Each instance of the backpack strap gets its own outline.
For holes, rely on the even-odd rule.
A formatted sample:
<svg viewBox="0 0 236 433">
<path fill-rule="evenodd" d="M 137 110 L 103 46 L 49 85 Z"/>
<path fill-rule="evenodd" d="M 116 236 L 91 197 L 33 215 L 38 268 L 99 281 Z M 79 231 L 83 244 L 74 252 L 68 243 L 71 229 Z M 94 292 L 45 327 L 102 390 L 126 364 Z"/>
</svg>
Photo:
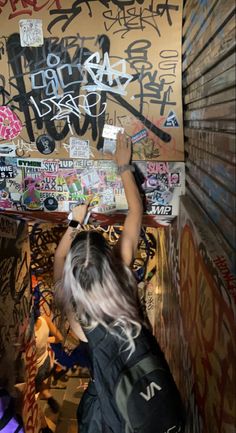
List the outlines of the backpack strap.
<svg viewBox="0 0 236 433">
<path fill-rule="evenodd" d="M 94 329 L 90 330 L 86 330 L 84 327 L 83 330 L 89 342 L 89 346 L 93 349 L 104 339 L 108 332 L 103 326 L 99 325 L 97 325 Z"/>
</svg>

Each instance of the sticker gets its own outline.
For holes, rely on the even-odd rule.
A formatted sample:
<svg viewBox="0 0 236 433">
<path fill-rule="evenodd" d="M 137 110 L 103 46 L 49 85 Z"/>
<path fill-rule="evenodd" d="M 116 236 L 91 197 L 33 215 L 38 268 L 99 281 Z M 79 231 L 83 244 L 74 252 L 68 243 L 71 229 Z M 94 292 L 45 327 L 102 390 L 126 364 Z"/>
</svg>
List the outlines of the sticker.
<svg viewBox="0 0 236 433">
<path fill-rule="evenodd" d="M 15 157 L 16 155 L 16 145 L 14 144 L 10 144 L 6 143 L 4 144 L 0 144 L 0 156 L 4 156 L 7 157 L 7 156 L 11 157 Z"/>
<path fill-rule="evenodd" d="M 97 213 L 102 213 L 106 214 L 113 213 L 113 210 L 114 212 L 116 208 L 115 204 L 104 204 L 97 206 L 92 209 L 92 212 Z"/>
<path fill-rule="evenodd" d="M 101 196 L 102 194 L 102 200 L 101 204 L 113 204 L 115 200 L 114 196 L 114 192 L 112 188 L 107 188 L 103 190 Z"/>
<path fill-rule="evenodd" d="M 43 169 L 51 173 L 57 173 L 59 168 L 59 160 L 44 160 L 42 164 L 42 169 Z"/>
<path fill-rule="evenodd" d="M 36 146 L 38 150 L 41 154 L 47 155 L 52 153 L 55 149 L 55 141 L 49 136 L 45 134 L 44 134 L 37 137 L 36 142 Z"/>
<path fill-rule="evenodd" d="M 103 149 L 102 149 L 104 154 L 105 153 L 114 154 L 116 150 L 116 140 L 112 139 L 105 138 L 104 140 Z"/>
<path fill-rule="evenodd" d="M 59 168 L 62 169 L 69 169 L 74 168 L 74 161 L 70 160 L 59 160 Z"/>
<path fill-rule="evenodd" d="M 17 166 L 20 167 L 24 167 L 37 168 L 42 169 L 42 167 L 43 161 L 38 159 L 33 159 L 33 158 L 29 160 L 23 159 L 17 159 Z"/>
<path fill-rule="evenodd" d="M 38 210 L 42 208 L 42 204 L 40 198 L 40 191 L 33 187 L 30 187 L 30 189 L 28 189 L 23 193 L 22 197 L 23 203 L 26 208 L 26 209 L 33 210 Z"/>
<path fill-rule="evenodd" d="M 82 140 L 78 139 L 75 137 L 70 137 L 70 141 L 69 156 L 72 158 L 89 159 L 90 155 L 89 141 L 87 140 Z"/>
<path fill-rule="evenodd" d="M 161 162 L 151 161 L 147 161 L 147 174 L 168 174 L 169 172 L 169 166 L 168 162 Z"/>
<path fill-rule="evenodd" d="M 23 127 L 21 122 L 17 116 L 9 107 L 5 106 L 0 106 L 0 138 L 2 138 L 6 140 L 13 139 L 19 135 Z"/>
<path fill-rule="evenodd" d="M 147 137 L 147 130 L 145 129 L 143 129 L 131 137 L 131 140 L 133 144 L 134 144 L 142 140 L 142 139 Z"/>
<path fill-rule="evenodd" d="M 77 173 L 75 172 L 71 172 L 64 176 L 68 189 L 70 193 L 80 192 L 82 189 L 81 183 L 80 182 L 77 176 Z"/>
<path fill-rule="evenodd" d="M 56 211 L 54 210 L 58 209 L 58 201 L 53 197 L 49 197 L 45 199 L 43 203 L 45 208 L 49 211 Z"/>
<path fill-rule="evenodd" d="M 119 131 L 123 133 L 124 132 L 124 128 L 111 125 L 107 124 L 105 124 L 103 129 L 102 136 L 102 137 L 111 139 L 116 140 L 117 136 L 117 135 Z"/>
<path fill-rule="evenodd" d="M 20 43 L 22 47 L 26 47 L 28 46 L 35 47 L 42 46 L 44 42 L 42 24 L 42 20 L 38 19 L 23 19 L 19 21 Z"/>
<path fill-rule="evenodd" d="M 181 186 L 180 177 L 180 173 L 178 172 L 174 172 L 169 174 L 169 182 L 170 186 Z"/>
<path fill-rule="evenodd" d="M 7 166 L 0 166 L 0 178 L 3 179 L 7 178 L 11 178 L 15 177 L 14 175 L 13 166 L 9 166 L 11 165 Z"/>
<path fill-rule="evenodd" d="M 180 126 L 176 115 L 174 111 L 170 111 L 163 125 L 163 127 L 178 127 Z"/>
<path fill-rule="evenodd" d="M 94 169 L 93 169 L 89 171 L 84 171 L 81 176 L 81 180 L 83 185 L 88 188 L 92 186 L 94 186 L 100 182 L 100 178 L 98 172 Z"/>
<path fill-rule="evenodd" d="M 152 205 L 151 208 L 151 210 L 147 212 L 148 214 L 157 215 L 172 215 L 172 206 L 170 205 L 165 206 L 163 205 Z"/>
</svg>

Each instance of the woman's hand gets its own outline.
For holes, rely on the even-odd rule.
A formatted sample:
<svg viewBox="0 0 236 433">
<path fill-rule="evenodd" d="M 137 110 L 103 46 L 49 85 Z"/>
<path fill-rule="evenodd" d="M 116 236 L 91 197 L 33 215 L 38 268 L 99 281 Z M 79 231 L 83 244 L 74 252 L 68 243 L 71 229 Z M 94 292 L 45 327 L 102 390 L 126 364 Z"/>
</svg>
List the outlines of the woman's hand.
<svg viewBox="0 0 236 433">
<path fill-rule="evenodd" d="M 131 156 L 131 142 L 130 138 L 126 138 L 125 134 L 124 134 L 120 132 L 117 134 L 117 138 L 116 151 L 114 157 L 117 164 L 119 166 L 130 164 Z"/>
<path fill-rule="evenodd" d="M 88 207 L 89 203 L 85 202 L 84 204 L 79 204 L 81 205 L 75 206 L 72 210 L 72 219 L 79 222 L 81 224 L 83 223 L 86 215 L 88 211 Z"/>
</svg>

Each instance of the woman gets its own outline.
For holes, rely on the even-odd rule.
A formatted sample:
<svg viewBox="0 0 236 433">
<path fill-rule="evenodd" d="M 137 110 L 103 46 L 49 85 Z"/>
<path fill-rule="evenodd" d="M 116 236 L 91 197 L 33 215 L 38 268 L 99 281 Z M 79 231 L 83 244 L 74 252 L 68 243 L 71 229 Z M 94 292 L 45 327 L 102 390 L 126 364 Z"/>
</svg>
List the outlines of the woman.
<svg viewBox="0 0 236 433">
<path fill-rule="evenodd" d="M 37 370 L 37 374 L 35 378 L 35 382 L 36 392 L 39 392 L 42 399 L 46 399 L 48 404 L 53 412 L 56 413 L 59 411 L 59 406 L 56 400 L 52 396 L 50 389 L 50 378 L 53 372 L 54 366 L 54 355 L 52 350 L 49 344 L 62 342 L 63 336 L 53 323 L 49 317 L 40 315 L 39 310 L 35 309 L 35 320 L 34 329 L 36 345 Z"/>
<path fill-rule="evenodd" d="M 182 408 L 179 395 L 162 353 L 143 318 L 138 299 L 136 282 L 130 268 L 136 253 L 141 227 L 143 207 L 133 174 L 134 167 L 130 165 L 131 153 L 131 144 L 123 134 L 118 134 L 115 158 L 123 183 L 129 210 L 124 223 L 122 234 L 112 251 L 102 235 L 94 231 L 83 231 L 78 234 L 78 228 L 84 221 L 88 208 L 86 204 L 73 208 L 73 218 L 58 247 L 55 255 L 54 274 L 58 289 L 58 295 L 65 310 L 73 330 L 82 341 L 88 342 L 92 362 L 93 378 L 79 405 L 78 418 L 81 433 L 173 433 L 182 432 Z"/>
</svg>

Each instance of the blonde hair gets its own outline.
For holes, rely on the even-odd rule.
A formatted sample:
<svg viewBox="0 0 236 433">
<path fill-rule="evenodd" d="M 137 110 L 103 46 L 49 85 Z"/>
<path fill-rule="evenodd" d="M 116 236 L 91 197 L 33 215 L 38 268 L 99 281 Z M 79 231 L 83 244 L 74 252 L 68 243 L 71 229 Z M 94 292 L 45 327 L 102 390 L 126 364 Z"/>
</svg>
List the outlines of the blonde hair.
<svg viewBox="0 0 236 433">
<path fill-rule="evenodd" d="M 63 290 L 64 306 L 67 311 L 74 309 L 78 316 L 82 325 L 86 328 L 94 328 L 97 324 L 101 324 L 111 333 L 119 338 L 122 342 L 121 347 L 129 352 L 129 357 L 135 349 L 135 344 L 134 340 L 139 334 L 141 329 L 142 321 L 138 298 L 138 294 L 136 282 L 131 270 L 124 264 L 119 256 L 115 256 L 102 235 L 94 230 L 88 232 L 80 232 L 74 241 L 66 260 L 64 269 Z"/>
</svg>

